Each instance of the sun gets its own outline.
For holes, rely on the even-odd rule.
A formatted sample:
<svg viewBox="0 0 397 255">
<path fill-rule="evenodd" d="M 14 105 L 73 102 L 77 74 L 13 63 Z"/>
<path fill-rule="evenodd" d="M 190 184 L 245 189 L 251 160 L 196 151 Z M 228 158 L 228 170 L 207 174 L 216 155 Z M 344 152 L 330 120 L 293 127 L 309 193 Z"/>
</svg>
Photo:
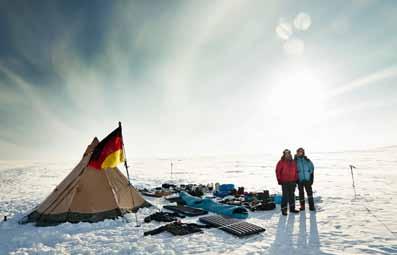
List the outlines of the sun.
<svg viewBox="0 0 397 255">
<path fill-rule="evenodd" d="M 293 120 L 302 127 L 306 127 L 313 124 L 318 119 L 320 119 L 325 109 L 325 80 L 321 79 L 311 68 L 295 68 L 281 73 L 273 80 L 272 87 L 268 95 L 267 106 L 273 116 L 281 120 L 287 120 L 290 124 Z"/>
</svg>

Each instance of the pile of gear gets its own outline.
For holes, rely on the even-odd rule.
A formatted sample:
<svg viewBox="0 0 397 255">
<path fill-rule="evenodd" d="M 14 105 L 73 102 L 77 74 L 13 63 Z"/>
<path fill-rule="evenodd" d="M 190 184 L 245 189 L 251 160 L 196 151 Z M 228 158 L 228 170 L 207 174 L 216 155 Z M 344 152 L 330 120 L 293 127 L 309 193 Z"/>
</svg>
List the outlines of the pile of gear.
<svg viewBox="0 0 397 255">
<path fill-rule="evenodd" d="M 183 223 L 179 221 L 175 221 L 175 222 L 164 225 L 157 228 L 156 229 L 144 232 L 144 236 L 150 235 L 154 235 L 159 234 L 165 231 L 166 231 L 174 235 L 178 235 L 178 236 L 196 233 L 203 233 L 202 228 L 211 228 L 211 226 L 209 225 L 198 224 L 192 223 Z"/>
<path fill-rule="evenodd" d="M 172 204 L 164 205 L 162 209 L 164 211 L 157 212 L 145 218 L 144 222 L 148 223 L 154 220 L 160 222 L 165 222 L 169 223 L 152 230 L 145 232 L 144 235 L 153 235 L 161 233 L 165 231 L 175 235 L 183 235 L 195 233 L 201 233 L 203 228 L 218 227 L 222 230 L 238 236 L 244 236 L 259 233 L 265 229 L 241 220 L 248 218 L 248 211 L 271 210 L 275 209 L 274 196 L 270 196 L 269 191 L 257 192 L 246 192 L 244 187 L 235 188 L 234 184 L 209 184 L 205 185 L 199 184 L 184 184 L 178 185 L 165 183 L 160 186 L 150 190 L 146 189 L 140 191 L 142 194 L 147 196 L 162 197 Z M 203 216 L 209 212 L 217 214 L 198 218 L 203 224 L 187 223 L 181 222 L 181 218 Z"/>
<path fill-rule="evenodd" d="M 223 198 L 219 203 L 223 203 L 231 205 L 237 205 L 242 206 L 250 210 L 251 211 L 261 211 L 272 210 L 276 208 L 276 204 L 274 200 L 275 195 L 271 196 L 269 195 L 269 191 L 265 190 L 262 192 L 253 192 L 245 193 L 241 195 L 238 194 L 234 195 L 230 195 Z"/>
<path fill-rule="evenodd" d="M 153 214 L 144 218 L 144 222 L 147 223 L 151 222 L 153 220 L 160 222 L 171 222 L 179 220 L 177 218 L 177 217 L 181 218 L 185 218 L 185 216 L 175 212 L 171 213 L 167 212 L 161 212 L 161 211 Z"/>
<path fill-rule="evenodd" d="M 175 202 L 180 205 L 184 205 L 187 203 L 180 197 L 181 191 L 192 196 L 200 198 L 206 195 L 206 199 L 212 199 L 214 202 L 224 204 L 243 207 L 252 211 L 273 210 L 280 201 L 278 196 L 274 194 L 270 195 L 268 190 L 264 190 L 263 192 L 247 192 L 244 187 L 235 188 L 235 184 L 225 184 L 213 183 L 205 185 L 201 184 L 182 184 L 178 185 L 165 183 L 158 187 L 151 189 L 141 189 L 140 191 L 144 196 L 159 197 L 163 197 L 170 202 Z"/>
<path fill-rule="evenodd" d="M 213 190 L 213 184 L 209 184 L 205 185 L 201 184 L 182 184 L 178 185 L 166 183 L 164 183 L 160 187 L 156 187 L 152 189 L 141 189 L 139 190 L 143 195 L 153 197 L 164 197 L 181 192 L 182 191 L 183 191 L 193 196 L 201 197 L 205 194 L 211 193 Z"/>
</svg>

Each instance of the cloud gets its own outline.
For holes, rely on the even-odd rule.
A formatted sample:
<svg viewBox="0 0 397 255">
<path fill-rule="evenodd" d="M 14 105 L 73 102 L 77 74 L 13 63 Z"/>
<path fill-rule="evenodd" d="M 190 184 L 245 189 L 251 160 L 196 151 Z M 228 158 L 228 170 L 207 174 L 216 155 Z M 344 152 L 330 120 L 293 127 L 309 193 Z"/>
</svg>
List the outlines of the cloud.
<svg viewBox="0 0 397 255">
<path fill-rule="evenodd" d="M 67 125 L 57 117 L 57 115 L 51 112 L 50 107 L 47 106 L 44 101 L 40 96 L 38 92 L 36 92 L 35 86 L 27 82 L 21 77 L 10 70 L 6 67 L 0 63 L 0 72 L 4 73 L 16 87 L 21 93 L 18 97 L 13 100 L 15 104 L 22 99 L 20 98 L 27 98 L 31 103 L 33 107 L 37 114 L 43 117 L 47 120 L 49 125 L 55 130 L 61 131 L 66 134 L 75 131 Z"/>
<path fill-rule="evenodd" d="M 7 87 L 3 86 L 1 87 L 0 100 L 0 105 L 2 105 L 5 107 L 9 107 L 15 105 L 19 105 L 24 103 L 24 100 L 18 92 L 14 89 Z M 1 69 L 1 64 L 0 66 L 0 71 Z"/>
<path fill-rule="evenodd" d="M 365 76 L 361 77 L 341 86 L 329 92 L 329 96 L 332 97 L 347 93 L 366 86 L 372 85 L 376 85 L 377 82 L 392 78 L 397 77 L 397 66 L 392 66 Z"/>
<path fill-rule="evenodd" d="M 31 8 L 28 3 L 20 14 L 18 7 L 6 12 L 11 33 L 3 39 L 13 46 L 14 63 L 3 61 L 0 70 L 7 78 L 13 88 L 1 88 L 0 104 L 5 107 L 7 122 L 11 127 L 21 119 L 26 127 L 19 125 L 19 132 L 25 132 L 25 137 L 15 136 L 15 143 L 26 144 L 30 142 L 22 140 L 44 130 L 42 144 L 51 144 L 43 150 L 57 150 L 52 144 L 68 145 L 73 149 L 95 136 L 104 137 L 119 120 L 123 121 L 128 147 L 136 153 L 153 154 L 163 151 L 174 153 L 194 153 L 197 148 L 211 152 L 213 141 L 220 141 L 216 151 L 227 150 L 232 147 L 227 143 L 233 139 L 237 147 L 243 132 L 248 140 L 254 140 L 250 128 L 254 129 L 264 141 L 258 141 L 258 146 L 268 139 L 270 133 L 277 133 L 279 128 L 268 124 L 269 108 L 263 107 L 270 89 L 274 84 L 271 78 L 280 67 L 284 77 L 292 74 L 281 67 L 285 62 L 306 58 L 310 54 L 316 54 L 313 45 L 317 45 L 325 52 L 334 46 L 334 38 L 326 37 L 329 33 L 324 31 L 335 13 L 320 19 L 317 8 L 311 8 L 310 13 L 316 20 L 316 26 L 312 28 L 312 17 L 302 12 L 286 23 L 279 16 L 298 11 L 291 5 L 287 8 L 278 1 L 221 1 L 161 2 L 154 4 L 142 1 L 113 2 L 108 5 L 94 4 L 64 6 L 56 2 L 48 6 Z M 355 81 L 337 89 L 341 95 L 362 85 L 356 84 L 371 83 L 376 79 L 367 76 L 368 81 Z M 200 143 L 205 139 L 209 140 L 207 148 Z M 251 142 L 245 147 L 254 147 Z"/>
</svg>

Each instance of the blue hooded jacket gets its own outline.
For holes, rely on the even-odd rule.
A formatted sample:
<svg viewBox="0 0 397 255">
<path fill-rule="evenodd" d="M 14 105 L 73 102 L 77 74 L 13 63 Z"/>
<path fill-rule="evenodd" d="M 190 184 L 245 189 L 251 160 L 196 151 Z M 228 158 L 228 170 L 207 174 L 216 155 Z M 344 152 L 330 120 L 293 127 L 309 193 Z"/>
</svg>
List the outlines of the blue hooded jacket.
<svg viewBox="0 0 397 255">
<path fill-rule="evenodd" d="M 311 177 L 314 171 L 314 166 L 313 164 L 308 158 L 304 157 L 298 157 L 297 156 L 296 161 L 298 172 L 298 177 L 300 182 L 305 181 L 310 181 L 311 179 Z"/>
</svg>

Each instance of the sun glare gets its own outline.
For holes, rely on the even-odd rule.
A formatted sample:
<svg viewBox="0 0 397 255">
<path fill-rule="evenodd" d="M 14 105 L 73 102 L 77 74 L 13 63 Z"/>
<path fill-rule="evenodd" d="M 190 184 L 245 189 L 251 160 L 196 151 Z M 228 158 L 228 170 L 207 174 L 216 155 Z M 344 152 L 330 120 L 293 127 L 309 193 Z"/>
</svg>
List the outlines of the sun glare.
<svg viewBox="0 0 397 255">
<path fill-rule="evenodd" d="M 320 79 L 310 68 L 300 68 L 286 72 L 284 72 L 275 78 L 268 99 L 268 106 L 270 109 L 273 116 L 281 120 L 285 118 L 288 122 L 293 121 L 300 121 L 300 126 L 307 126 L 313 124 L 315 120 L 321 117 L 324 111 L 325 97 L 325 91 L 324 80 Z"/>
</svg>

